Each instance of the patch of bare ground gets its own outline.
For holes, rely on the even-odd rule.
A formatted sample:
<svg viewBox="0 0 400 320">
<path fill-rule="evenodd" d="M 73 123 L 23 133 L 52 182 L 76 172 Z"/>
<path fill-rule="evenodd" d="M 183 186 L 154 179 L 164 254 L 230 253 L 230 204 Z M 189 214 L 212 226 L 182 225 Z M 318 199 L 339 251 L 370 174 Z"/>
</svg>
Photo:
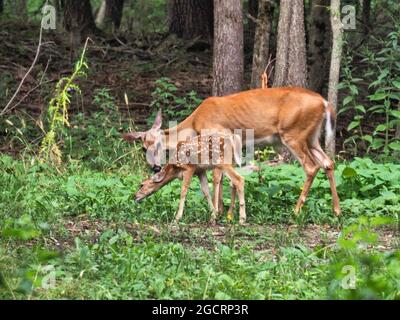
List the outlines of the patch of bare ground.
<svg viewBox="0 0 400 320">
<path fill-rule="evenodd" d="M 66 221 L 63 226 L 62 233 L 45 239 L 46 244 L 62 250 L 74 247 L 74 239 L 79 238 L 93 244 L 98 242 L 102 233 L 107 230 L 125 230 L 133 237 L 134 243 L 142 243 L 150 239 L 156 242 L 169 242 L 180 243 L 189 248 L 196 248 L 201 247 L 208 250 L 215 250 L 218 244 L 223 244 L 235 247 L 247 246 L 257 251 L 276 253 L 279 248 L 286 247 L 304 247 L 310 250 L 318 250 L 322 248 L 334 248 L 341 231 L 340 229 L 327 225 L 320 225 L 310 224 L 305 226 L 280 224 L 276 225 L 248 225 L 243 227 L 229 223 L 213 225 L 206 223 L 194 223 L 177 225 L 165 223 L 156 224 L 139 222 L 117 223 L 112 223 L 91 219 L 86 216 L 81 216 Z M 398 230 L 394 227 L 387 226 L 375 228 L 374 232 L 378 234 L 378 241 L 372 248 L 382 251 L 391 251 L 398 248 L 400 244 Z"/>
</svg>

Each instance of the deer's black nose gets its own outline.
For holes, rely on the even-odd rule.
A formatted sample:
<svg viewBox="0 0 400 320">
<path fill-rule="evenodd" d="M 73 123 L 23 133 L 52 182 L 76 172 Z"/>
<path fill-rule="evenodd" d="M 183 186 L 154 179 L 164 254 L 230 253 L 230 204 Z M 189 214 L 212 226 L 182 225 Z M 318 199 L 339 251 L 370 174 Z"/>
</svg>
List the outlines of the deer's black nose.
<svg viewBox="0 0 400 320">
<path fill-rule="evenodd" d="M 161 171 L 161 166 L 154 165 L 153 168 L 152 167 L 154 173 L 157 173 Z"/>
</svg>

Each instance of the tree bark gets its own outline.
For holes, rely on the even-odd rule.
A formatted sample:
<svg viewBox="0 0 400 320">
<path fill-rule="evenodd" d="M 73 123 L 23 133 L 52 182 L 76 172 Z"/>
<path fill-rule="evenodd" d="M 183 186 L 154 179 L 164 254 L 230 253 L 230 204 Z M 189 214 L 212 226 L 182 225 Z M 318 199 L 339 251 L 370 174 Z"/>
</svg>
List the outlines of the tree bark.
<svg viewBox="0 0 400 320">
<path fill-rule="evenodd" d="M 330 0 L 313 0 L 311 6 L 311 15 L 308 40 L 308 83 L 311 90 L 321 93 L 323 88 L 327 72 L 329 59 L 328 55 L 331 45 L 331 30 L 329 22 L 329 8 Z"/>
<path fill-rule="evenodd" d="M 277 54 L 274 83 L 274 87 L 289 86 L 307 87 L 306 51 L 305 39 L 304 16 L 304 5 L 303 0 L 280 0 L 280 14 L 278 27 Z"/>
<path fill-rule="evenodd" d="M 261 88 L 261 76 L 265 69 L 268 61 L 269 55 L 270 39 L 272 23 L 273 13 L 273 8 L 271 0 L 258 0 L 258 11 L 257 22 L 254 40 L 253 60 L 252 69 L 251 88 Z"/>
<path fill-rule="evenodd" d="M 169 32 L 176 35 L 181 38 L 188 39 L 192 39 L 198 36 L 206 40 L 212 39 L 213 33 L 213 0 L 168 0 L 167 4 L 168 18 Z"/>
<path fill-rule="evenodd" d="M 243 38 L 243 15 L 242 0 L 214 0 L 214 41 L 213 64 L 213 96 L 221 96 L 230 94 L 242 90 L 244 65 Z"/>
<path fill-rule="evenodd" d="M 123 12 L 124 0 L 103 0 L 96 18 L 96 24 L 107 29 L 111 29 L 112 26 L 116 31 L 120 28 Z"/>
<path fill-rule="evenodd" d="M 78 43 L 91 34 L 95 32 L 96 28 L 92 13 L 92 8 L 89 0 L 63 0 L 64 16 L 64 26 L 66 30 L 70 33 L 74 43 Z"/>
<path fill-rule="evenodd" d="M 4 1 L 2 0 L 0 0 L 0 14 L 2 14 L 4 10 Z"/>
<path fill-rule="evenodd" d="M 331 0 L 331 23 L 333 40 L 332 49 L 332 53 L 330 69 L 329 84 L 328 99 L 336 113 L 338 108 L 338 88 L 340 71 L 342 51 L 343 41 L 343 30 L 342 23 L 340 17 L 340 0 Z M 334 135 L 330 138 L 327 134 L 325 141 L 325 146 L 326 150 L 330 156 L 335 156 L 335 144 L 336 140 Z M 336 127 L 332 129 L 336 132 L 336 128 Z"/>
</svg>

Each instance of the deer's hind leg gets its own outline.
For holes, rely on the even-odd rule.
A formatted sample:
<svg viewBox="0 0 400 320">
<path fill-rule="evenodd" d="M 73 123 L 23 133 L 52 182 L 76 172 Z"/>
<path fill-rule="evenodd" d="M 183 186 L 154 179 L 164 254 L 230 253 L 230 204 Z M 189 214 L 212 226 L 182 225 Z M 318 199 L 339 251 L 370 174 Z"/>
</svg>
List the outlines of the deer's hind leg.
<svg viewBox="0 0 400 320">
<path fill-rule="evenodd" d="M 306 175 L 306 179 L 300 196 L 297 202 L 295 209 L 295 213 L 299 214 L 300 211 L 305 202 L 312 184 L 317 173 L 320 168 L 319 163 L 315 159 L 308 146 L 307 139 L 292 138 L 292 137 L 287 135 L 282 137 L 282 141 L 285 146 L 287 146 L 294 156 L 298 159 L 302 166 L 304 170 Z"/>
<path fill-rule="evenodd" d="M 332 198 L 332 203 L 334 212 L 337 217 L 341 214 L 340 201 L 337 193 L 336 184 L 334 176 L 334 163 L 326 153 L 322 149 L 318 141 L 317 141 L 312 144 L 310 148 L 313 155 L 316 160 L 321 166 L 324 170 L 327 177 L 329 181 L 331 190 Z"/>
<path fill-rule="evenodd" d="M 236 172 L 232 165 L 228 165 L 224 167 L 224 170 L 228 177 L 231 181 L 233 185 L 233 187 L 238 194 L 239 202 L 239 224 L 243 225 L 244 223 L 245 225 L 246 217 L 245 204 L 244 183 L 244 178 Z M 236 200 L 233 197 L 232 201 Z"/>
</svg>

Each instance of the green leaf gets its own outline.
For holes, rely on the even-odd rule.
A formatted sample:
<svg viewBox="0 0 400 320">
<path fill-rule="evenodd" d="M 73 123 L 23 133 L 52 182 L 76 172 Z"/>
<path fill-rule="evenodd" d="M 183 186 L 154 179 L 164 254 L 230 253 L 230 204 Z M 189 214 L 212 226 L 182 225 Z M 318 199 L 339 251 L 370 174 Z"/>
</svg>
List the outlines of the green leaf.
<svg viewBox="0 0 400 320">
<path fill-rule="evenodd" d="M 398 89 L 400 89 L 400 81 L 393 81 L 393 85 Z"/>
<path fill-rule="evenodd" d="M 372 136 L 370 135 L 365 135 L 361 138 L 364 140 L 370 143 L 372 143 Z"/>
<path fill-rule="evenodd" d="M 349 125 L 347 129 L 349 131 L 350 131 L 359 125 L 360 122 L 358 121 L 352 121 Z"/>
<path fill-rule="evenodd" d="M 375 101 L 384 100 L 388 95 L 387 93 L 383 92 L 379 92 L 377 93 L 373 94 L 375 95 L 370 95 L 369 98 L 371 101 Z"/>
<path fill-rule="evenodd" d="M 345 167 L 342 173 L 342 177 L 347 178 L 354 177 L 358 175 L 356 170 L 350 167 L 346 167 L 346 169 Z"/>
<path fill-rule="evenodd" d="M 399 119 L 400 119 L 400 111 L 396 110 L 390 110 L 390 114 L 395 117 Z"/>
<path fill-rule="evenodd" d="M 375 132 L 381 132 L 386 130 L 387 126 L 385 124 L 381 124 L 376 127 Z"/>
<path fill-rule="evenodd" d="M 352 96 L 348 96 L 344 99 L 343 104 L 343 106 L 345 106 L 353 100 L 353 97 Z"/>
<path fill-rule="evenodd" d="M 357 105 L 356 104 L 355 109 L 364 113 L 366 113 L 366 110 L 364 106 L 362 105 Z"/>
<path fill-rule="evenodd" d="M 396 151 L 400 151 L 400 141 L 396 141 L 391 143 L 390 142 L 389 146 L 391 149 Z"/>
</svg>

